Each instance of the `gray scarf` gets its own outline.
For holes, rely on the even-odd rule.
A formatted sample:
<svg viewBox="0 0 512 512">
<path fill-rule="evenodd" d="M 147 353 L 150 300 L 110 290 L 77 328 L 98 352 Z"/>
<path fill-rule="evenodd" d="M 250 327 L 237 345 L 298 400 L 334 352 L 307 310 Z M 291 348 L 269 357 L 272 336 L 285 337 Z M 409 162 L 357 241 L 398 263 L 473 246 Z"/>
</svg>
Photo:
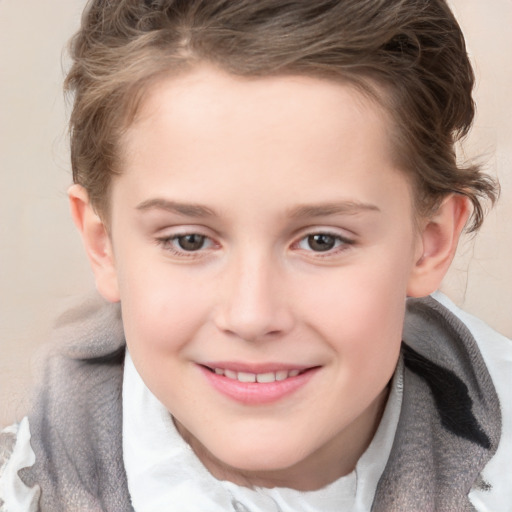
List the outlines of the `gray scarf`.
<svg viewBox="0 0 512 512">
<path fill-rule="evenodd" d="M 409 300 L 403 337 L 404 375 L 403 405 L 391 454 L 377 488 L 372 512 L 405 511 L 473 511 L 467 495 L 472 487 L 490 485 L 480 479 L 480 473 L 495 452 L 500 438 L 501 417 L 498 397 L 475 340 L 459 319 L 432 298 Z M 132 511 L 122 455 L 122 382 L 125 345 L 119 307 L 113 305 L 89 305 L 67 313 L 57 331 L 58 347 L 47 360 L 43 377 L 44 387 L 39 392 L 29 419 L 36 464 L 19 472 L 27 486 L 41 486 L 40 510 L 54 512 L 98 511 L 117 512 Z"/>
</svg>

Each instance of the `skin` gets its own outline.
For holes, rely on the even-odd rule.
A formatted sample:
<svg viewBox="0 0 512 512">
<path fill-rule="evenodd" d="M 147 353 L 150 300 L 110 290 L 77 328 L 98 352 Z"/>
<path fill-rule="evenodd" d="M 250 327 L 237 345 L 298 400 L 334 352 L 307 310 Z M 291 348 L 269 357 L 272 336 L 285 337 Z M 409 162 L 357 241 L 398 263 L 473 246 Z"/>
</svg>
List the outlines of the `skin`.
<svg viewBox="0 0 512 512">
<path fill-rule="evenodd" d="M 148 387 L 172 413 L 179 430 L 214 476 L 246 485 L 283 486 L 304 490 L 317 489 L 352 471 L 374 434 L 386 403 L 388 386 L 399 356 L 406 296 L 425 296 L 437 288 L 451 260 L 469 211 L 464 198 L 450 195 L 432 217 L 417 221 L 409 181 L 393 162 L 388 136 L 391 126 L 382 109 L 347 85 L 308 77 L 237 78 L 207 66 L 201 66 L 186 75 L 161 81 L 149 91 L 138 115 L 122 142 L 122 173 L 113 181 L 108 230 L 89 203 L 86 192 L 77 184 L 70 189 L 72 213 L 85 244 L 101 294 L 110 301 L 121 301 L 127 344 L 136 367 Z M 274 363 L 315 369 L 304 385 L 281 399 L 261 404 L 247 404 L 227 397 L 211 386 L 201 365 L 224 360 L 249 365 Z M 194 251 L 182 248 L 191 233 L 205 238 L 195 238 Z M 321 247 L 310 236 L 328 234 Z"/>
</svg>

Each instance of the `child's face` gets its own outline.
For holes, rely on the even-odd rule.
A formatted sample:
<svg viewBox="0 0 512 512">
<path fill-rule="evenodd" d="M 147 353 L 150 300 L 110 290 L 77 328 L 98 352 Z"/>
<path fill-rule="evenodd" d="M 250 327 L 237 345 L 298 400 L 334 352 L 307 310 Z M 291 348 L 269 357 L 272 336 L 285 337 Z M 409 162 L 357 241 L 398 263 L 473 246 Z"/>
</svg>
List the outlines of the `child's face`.
<svg viewBox="0 0 512 512">
<path fill-rule="evenodd" d="M 406 295 L 421 248 L 415 228 L 410 184 L 393 165 L 388 137 L 389 124 L 377 106 L 348 86 L 301 76 L 241 80 L 208 68 L 201 68 L 181 78 L 164 80 L 153 88 L 124 141 L 122 174 L 114 180 L 111 201 L 111 230 L 117 288 L 109 296 L 121 299 L 127 343 L 136 367 L 150 389 L 173 414 L 183 434 L 213 474 L 233 480 L 241 470 L 256 482 L 306 488 L 317 487 L 351 470 L 375 431 L 387 396 L 386 387 L 394 371 L 399 352 Z M 255 377 L 265 382 L 241 382 Z"/>
</svg>

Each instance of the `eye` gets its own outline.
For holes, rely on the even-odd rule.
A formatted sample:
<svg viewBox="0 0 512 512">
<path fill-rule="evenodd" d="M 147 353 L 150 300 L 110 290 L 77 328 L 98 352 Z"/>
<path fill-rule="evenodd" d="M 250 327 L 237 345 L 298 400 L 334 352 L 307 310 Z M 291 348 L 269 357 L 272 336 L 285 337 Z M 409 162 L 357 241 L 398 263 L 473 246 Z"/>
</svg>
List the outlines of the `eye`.
<svg viewBox="0 0 512 512">
<path fill-rule="evenodd" d="M 173 255 L 180 257 L 191 256 L 195 253 L 200 254 L 204 251 L 210 249 L 214 246 L 213 240 L 207 236 L 197 233 L 184 233 L 158 238 L 157 241 L 158 245 L 162 246 L 165 251 L 167 251 Z"/>
<path fill-rule="evenodd" d="M 307 251 L 320 252 L 329 252 L 337 249 L 342 250 L 347 246 L 353 244 L 353 241 L 335 234 L 325 233 L 314 233 L 306 236 L 299 241 L 298 246 L 299 248 Z"/>
<path fill-rule="evenodd" d="M 317 252 L 323 252 L 328 251 L 334 248 L 336 244 L 336 238 L 332 235 L 320 233 L 320 234 L 309 235 L 302 240 L 299 245 L 302 249 L 307 248 Z"/>
<path fill-rule="evenodd" d="M 206 236 L 198 234 L 188 234 L 184 235 L 179 235 L 172 238 L 172 239 L 179 247 L 181 249 L 188 252 L 197 251 L 204 248 L 208 240 Z"/>
</svg>

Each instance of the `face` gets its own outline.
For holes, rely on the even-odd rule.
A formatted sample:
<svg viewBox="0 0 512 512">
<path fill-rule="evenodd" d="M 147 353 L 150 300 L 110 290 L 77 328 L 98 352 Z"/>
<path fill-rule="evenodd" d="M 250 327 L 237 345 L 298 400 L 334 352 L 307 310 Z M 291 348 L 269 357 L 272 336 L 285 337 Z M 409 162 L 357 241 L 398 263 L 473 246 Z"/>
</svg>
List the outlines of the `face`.
<svg viewBox="0 0 512 512">
<path fill-rule="evenodd" d="M 379 107 L 347 85 L 305 77 L 239 79 L 204 66 L 182 77 L 165 80 L 153 87 L 123 142 L 123 173 L 113 181 L 110 230 L 117 290 L 110 297 L 121 301 L 127 344 L 135 365 L 148 387 L 171 412 L 180 431 L 214 475 L 236 481 L 241 477 L 263 485 L 283 485 L 302 489 L 319 487 L 352 470 L 374 433 L 387 396 L 386 389 L 398 359 L 407 290 L 418 253 L 410 186 L 402 173 L 394 167 L 388 140 L 389 124 Z"/>
</svg>

